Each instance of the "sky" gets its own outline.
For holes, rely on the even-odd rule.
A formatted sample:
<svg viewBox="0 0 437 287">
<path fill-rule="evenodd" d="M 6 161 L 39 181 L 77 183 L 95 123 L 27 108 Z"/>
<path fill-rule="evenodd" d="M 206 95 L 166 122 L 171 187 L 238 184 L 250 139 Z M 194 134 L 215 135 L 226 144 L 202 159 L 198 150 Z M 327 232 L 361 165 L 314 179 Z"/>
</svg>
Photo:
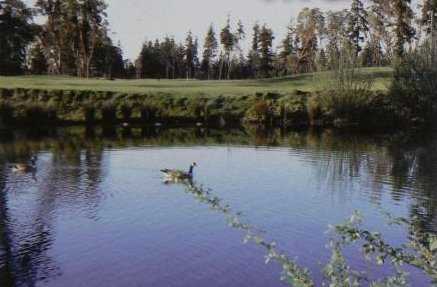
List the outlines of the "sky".
<svg viewBox="0 0 437 287">
<path fill-rule="evenodd" d="M 241 19 L 248 34 L 246 42 L 250 40 L 251 28 L 257 20 L 261 24 L 266 23 L 273 29 L 276 38 L 275 43 L 279 44 L 285 33 L 287 25 L 292 17 L 296 17 L 300 10 L 305 7 L 318 7 L 324 10 L 334 10 L 350 7 L 350 0 L 106 0 L 108 7 L 107 13 L 111 31 L 111 37 L 115 43 L 120 41 L 125 57 L 133 60 L 139 55 L 143 41 L 170 36 L 174 36 L 177 41 L 184 41 L 187 32 L 191 30 L 194 35 L 198 37 L 201 45 L 208 27 L 212 22 L 217 33 L 225 23 L 228 14 L 236 23 L 237 19 Z M 32 4 L 36 0 L 25 0 L 28 4 Z"/>
</svg>

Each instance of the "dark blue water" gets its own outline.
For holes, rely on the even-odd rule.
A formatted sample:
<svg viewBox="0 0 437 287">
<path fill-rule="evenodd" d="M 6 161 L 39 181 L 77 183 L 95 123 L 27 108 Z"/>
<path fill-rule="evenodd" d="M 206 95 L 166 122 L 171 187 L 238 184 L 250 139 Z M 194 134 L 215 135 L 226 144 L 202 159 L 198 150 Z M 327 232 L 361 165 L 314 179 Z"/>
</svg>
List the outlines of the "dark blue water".
<svg viewBox="0 0 437 287">
<path fill-rule="evenodd" d="M 280 279 L 281 268 L 277 263 L 265 264 L 265 250 L 253 243 L 243 244 L 244 232 L 229 226 L 223 214 L 200 202 L 181 185 L 164 185 L 159 170 L 163 168 L 187 168 L 191 162 L 196 161 L 195 184 L 207 188 L 240 215 L 243 220 L 262 230 L 267 239 L 274 240 L 282 251 L 310 270 L 318 285 L 323 281 L 322 268 L 330 258 L 328 225 L 343 222 L 357 209 L 363 214 L 366 227 L 383 233 L 389 242 L 395 245 L 405 242 L 407 232 L 403 227 L 387 226 L 383 212 L 406 217 L 419 216 L 426 231 L 436 231 L 437 142 L 432 135 L 410 137 L 403 135 L 368 136 L 349 134 L 299 132 L 282 132 L 179 130 L 150 131 L 146 130 L 87 132 L 80 128 L 53 131 L 37 138 L 24 132 L 12 132 L 1 138 L 0 150 L 0 286 L 264 286 L 286 286 Z M 346 251 L 350 266 L 376 277 L 389 275 L 392 269 L 384 267 L 375 269 L 373 265 L 363 260 L 358 247 Z M 9 162 L 27 161 L 34 154 L 38 156 L 36 174 L 14 174 L 8 167 Z M 427 286 L 426 277 L 416 270 L 409 268 L 411 285 Z"/>
</svg>

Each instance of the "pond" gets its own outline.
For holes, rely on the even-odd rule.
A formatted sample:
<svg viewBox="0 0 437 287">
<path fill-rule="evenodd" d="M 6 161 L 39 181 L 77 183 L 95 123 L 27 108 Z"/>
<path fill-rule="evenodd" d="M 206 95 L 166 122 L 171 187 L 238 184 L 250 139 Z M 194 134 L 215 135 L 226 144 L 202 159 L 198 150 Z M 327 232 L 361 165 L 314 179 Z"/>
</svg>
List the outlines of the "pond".
<svg viewBox="0 0 437 287">
<path fill-rule="evenodd" d="M 244 221 L 262 231 L 264 237 L 274 241 L 280 250 L 310 270 L 318 285 L 323 279 L 322 269 L 330 257 L 328 225 L 344 222 L 356 209 L 362 213 L 367 228 L 383 233 L 387 241 L 397 246 L 404 242 L 409 232 L 402 227 L 386 225 L 385 213 L 410 218 L 417 215 L 424 229 L 437 232 L 437 136 L 426 135 L 386 134 L 369 136 L 325 130 L 320 132 L 242 129 L 229 130 L 185 129 L 88 129 L 76 127 L 45 131 L 12 131 L 3 133 L 0 146 L 0 282 L 2 287 L 17 286 L 224 286 L 287 286 L 280 278 L 281 266 L 275 262 L 265 263 L 266 250 L 253 243 L 243 243 L 244 232 L 229 225 L 223 213 L 212 208 L 191 194 L 183 184 L 163 184 L 160 168 L 187 168 L 194 160 L 198 165 L 194 171 L 194 185 L 208 189 Z M 386 266 L 376 269 L 362 258 L 359 247 L 345 251 L 352 268 L 367 272 L 376 277 L 389 275 L 392 270 Z M 10 163 L 27 161 L 33 155 L 37 156 L 36 173 L 21 174 L 12 172 L 9 167 Z M 408 269 L 410 282 L 416 286 L 429 285 L 426 277 L 417 270 Z"/>
</svg>

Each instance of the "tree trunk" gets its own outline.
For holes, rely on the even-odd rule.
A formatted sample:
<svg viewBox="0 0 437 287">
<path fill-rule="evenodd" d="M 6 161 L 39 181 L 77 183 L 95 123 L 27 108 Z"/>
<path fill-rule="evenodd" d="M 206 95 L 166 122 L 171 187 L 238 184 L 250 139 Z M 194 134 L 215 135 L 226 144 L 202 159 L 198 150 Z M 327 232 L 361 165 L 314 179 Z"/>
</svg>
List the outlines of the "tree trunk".
<svg viewBox="0 0 437 287">
<path fill-rule="evenodd" d="M 437 12 L 433 11 L 432 10 L 431 23 L 431 62 L 434 68 L 437 64 L 437 16 Z"/>
<path fill-rule="evenodd" d="M 223 79 L 222 78 L 222 75 L 224 66 L 224 62 L 223 58 L 219 61 L 221 61 L 219 71 L 219 80 Z"/>
</svg>

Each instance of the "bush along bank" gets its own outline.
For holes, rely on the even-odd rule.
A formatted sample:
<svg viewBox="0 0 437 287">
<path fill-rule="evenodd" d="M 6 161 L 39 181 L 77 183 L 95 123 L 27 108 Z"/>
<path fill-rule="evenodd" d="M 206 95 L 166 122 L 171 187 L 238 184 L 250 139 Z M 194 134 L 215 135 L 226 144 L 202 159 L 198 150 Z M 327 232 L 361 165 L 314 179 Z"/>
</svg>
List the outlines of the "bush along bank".
<svg viewBox="0 0 437 287">
<path fill-rule="evenodd" d="M 328 91 L 312 93 L 298 91 L 288 94 L 270 93 L 241 96 L 211 96 L 207 95 L 189 96 L 173 95 L 164 93 L 148 94 L 126 94 L 110 92 L 26 89 L 0 89 L 0 127 L 23 126 L 47 126 L 65 124 L 105 124 L 109 125 L 125 123 L 152 125 L 157 123 L 172 125 L 185 124 L 212 125 L 233 125 L 245 123 L 268 126 L 306 127 L 306 126 L 337 127 L 393 127 L 396 123 L 391 101 L 387 93 L 366 91 L 359 95 Z"/>
</svg>

